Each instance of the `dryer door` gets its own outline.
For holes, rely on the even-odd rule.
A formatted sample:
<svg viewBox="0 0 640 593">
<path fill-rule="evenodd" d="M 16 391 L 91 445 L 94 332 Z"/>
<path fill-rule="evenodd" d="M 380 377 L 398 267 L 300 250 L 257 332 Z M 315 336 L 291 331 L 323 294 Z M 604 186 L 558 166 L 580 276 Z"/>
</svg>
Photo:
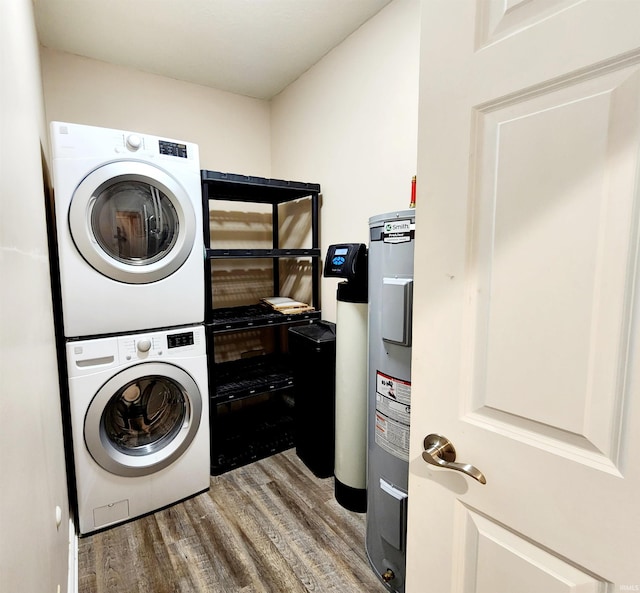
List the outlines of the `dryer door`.
<svg viewBox="0 0 640 593">
<path fill-rule="evenodd" d="M 117 281 L 135 284 L 148 283 L 163 279 L 179 269 L 189 256 L 200 229 L 196 227 L 196 218 L 191 198 L 175 179 L 158 167 L 137 161 L 114 161 L 92 171 L 77 187 L 72 197 L 69 212 L 70 233 L 77 248 L 85 260 L 97 271 Z"/>
<path fill-rule="evenodd" d="M 169 363 L 149 362 L 130 367 L 114 376 L 101 387 L 90 404 L 85 417 L 84 430 L 85 443 L 93 459 L 106 470 L 116 475 L 129 477 L 149 475 L 166 467 L 180 457 L 194 439 L 199 427 L 202 413 L 202 395 L 192 377 L 182 369 Z"/>
</svg>

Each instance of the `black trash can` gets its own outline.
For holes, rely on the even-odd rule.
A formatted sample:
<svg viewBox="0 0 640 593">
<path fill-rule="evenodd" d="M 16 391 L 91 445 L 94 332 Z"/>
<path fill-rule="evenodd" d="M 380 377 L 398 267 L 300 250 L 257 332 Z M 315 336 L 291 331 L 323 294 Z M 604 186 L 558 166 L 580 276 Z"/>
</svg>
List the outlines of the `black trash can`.
<svg viewBox="0 0 640 593">
<path fill-rule="evenodd" d="M 292 360 L 295 391 L 294 427 L 296 452 L 298 456 L 317 477 L 324 478 L 332 476 L 334 471 L 335 435 L 335 374 L 336 352 L 336 327 L 333 322 L 319 321 L 311 325 L 289 327 L 289 350 Z"/>
</svg>

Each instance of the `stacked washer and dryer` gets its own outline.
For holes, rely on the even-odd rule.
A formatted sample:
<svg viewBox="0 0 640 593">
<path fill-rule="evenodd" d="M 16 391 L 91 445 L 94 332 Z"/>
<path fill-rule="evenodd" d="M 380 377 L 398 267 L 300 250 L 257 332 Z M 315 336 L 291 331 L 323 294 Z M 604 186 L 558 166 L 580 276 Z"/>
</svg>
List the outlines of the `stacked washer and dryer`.
<svg viewBox="0 0 640 593">
<path fill-rule="evenodd" d="M 208 489 L 210 464 L 207 360 L 204 327 L 204 254 L 198 145 L 143 134 L 58 122 L 51 123 L 55 229 L 61 299 L 61 326 L 64 337 L 68 386 L 68 406 L 77 499 L 78 533 L 84 535 L 148 513 Z"/>
</svg>

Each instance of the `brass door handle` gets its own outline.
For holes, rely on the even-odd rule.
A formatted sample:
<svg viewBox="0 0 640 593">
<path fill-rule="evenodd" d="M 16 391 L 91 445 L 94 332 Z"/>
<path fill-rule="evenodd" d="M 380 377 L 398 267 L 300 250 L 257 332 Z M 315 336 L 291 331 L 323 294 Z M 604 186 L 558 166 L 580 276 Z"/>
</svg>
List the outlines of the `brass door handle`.
<svg viewBox="0 0 640 593">
<path fill-rule="evenodd" d="M 427 463 L 439 467 L 459 471 L 477 480 L 482 484 L 486 484 L 486 479 L 483 473 L 473 465 L 459 463 L 455 462 L 456 456 L 455 448 L 449 439 L 440 435 L 434 434 L 430 434 L 424 440 L 424 451 L 421 456 Z"/>
</svg>

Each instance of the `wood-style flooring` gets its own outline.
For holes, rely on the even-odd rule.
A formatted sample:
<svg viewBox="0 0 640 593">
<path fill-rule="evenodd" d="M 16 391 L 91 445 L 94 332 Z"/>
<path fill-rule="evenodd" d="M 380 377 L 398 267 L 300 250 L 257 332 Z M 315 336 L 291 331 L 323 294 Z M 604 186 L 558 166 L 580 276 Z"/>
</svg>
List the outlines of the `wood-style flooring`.
<svg viewBox="0 0 640 593">
<path fill-rule="evenodd" d="M 332 479 L 318 479 L 300 462 L 293 449 L 211 479 L 210 491 L 153 514 L 79 540 L 79 593 L 383 593 L 387 590 L 376 578 L 367 561 L 364 543 L 364 515 L 348 511 L 335 502 Z"/>
</svg>

